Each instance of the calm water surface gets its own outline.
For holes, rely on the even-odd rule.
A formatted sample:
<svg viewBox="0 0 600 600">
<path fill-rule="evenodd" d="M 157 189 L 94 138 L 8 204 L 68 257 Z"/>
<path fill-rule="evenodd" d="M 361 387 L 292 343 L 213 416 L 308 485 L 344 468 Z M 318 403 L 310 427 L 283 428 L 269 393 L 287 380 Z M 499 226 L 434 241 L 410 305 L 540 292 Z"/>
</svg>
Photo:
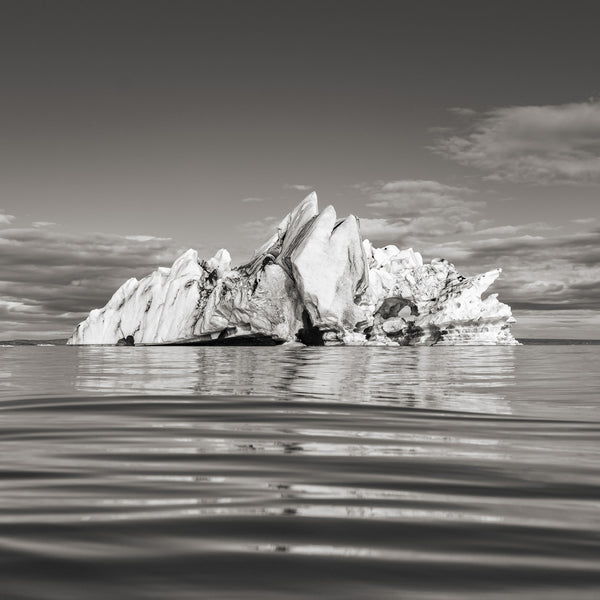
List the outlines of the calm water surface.
<svg viewBox="0 0 600 600">
<path fill-rule="evenodd" d="M 548 598 L 600 598 L 600 346 L 539 346 L 395 348 L 18 347 L 0 348 L 0 599 L 11 599 L 183 599 L 404 598 L 411 599 Z"/>
</svg>

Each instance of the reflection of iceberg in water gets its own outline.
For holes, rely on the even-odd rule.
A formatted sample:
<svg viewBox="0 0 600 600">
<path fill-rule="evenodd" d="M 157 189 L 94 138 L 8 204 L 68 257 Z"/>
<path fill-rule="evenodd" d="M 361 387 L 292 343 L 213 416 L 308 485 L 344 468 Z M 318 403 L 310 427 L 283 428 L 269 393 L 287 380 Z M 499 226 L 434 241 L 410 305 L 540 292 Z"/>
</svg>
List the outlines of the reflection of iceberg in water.
<svg viewBox="0 0 600 600">
<path fill-rule="evenodd" d="M 516 460 L 506 439 L 506 419 L 488 416 L 512 412 L 507 398 L 514 395 L 516 356 L 522 349 L 508 346 L 407 348 L 266 347 L 79 347 L 76 386 L 87 393 L 146 395 L 149 403 L 133 415 L 127 402 L 112 422 L 131 427 L 131 417 L 139 429 L 133 437 L 118 441 L 136 457 L 135 476 L 150 481 L 157 477 L 187 491 L 181 505 L 156 504 L 157 517 L 270 516 L 295 518 L 474 524 L 502 522 L 505 516 L 504 501 L 482 504 L 486 492 L 468 492 L 485 487 L 488 476 Z M 302 552 L 301 546 L 293 539 L 272 546 L 256 547 L 257 552 Z M 151 404 L 150 395 L 179 394 L 186 396 L 162 403 Z M 341 540 L 334 551 L 345 552 L 346 544 Z M 330 550 L 314 548 L 314 555 L 325 554 Z M 145 505 L 138 512 L 148 518 Z M 461 411 L 453 415 L 442 411 Z"/>
<path fill-rule="evenodd" d="M 283 400 L 306 400 L 363 404 L 380 403 L 407 408 L 509 414 L 511 409 L 506 397 L 507 388 L 514 382 L 515 350 L 512 346 L 475 347 L 359 348 L 347 347 L 329 348 L 286 346 L 280 347 L 141 347 L 132 348 L 81 347 L 76 385 L 80 391 L 108 393 L 149 393 L 250 396 L 268 396 Z"/>
<path fill-rule="evenodd" d="M 515 359 L 513 347 L 453 348 L 449 350 L 437 347 L 402 348 L 401 350 L 375 347 L 371 353 L 359 348 L 307 349 L 308 358 L 299 364 L 294 380 L 286 382 L 290 394 L 331 400 L 364 403 L 383 402 L 410 408 L 449 411 L 483 412 L 492 414 L 511 413 L 509 402 L 505 398 L 505 389 L 514 379 Z"/>
<path fill-rule="evenodd" d="M 515 357 L 513 347 L 444 348 L 438 347 L 404 348 L 400 350 L 385 348 L 319 348 L 313 347 L 301 349 L 265 350 L 259 353 L 239 351 L 229 354 L 230 362 L 216 361 L 221 369 L 204 355 L 200 359 L 196 391 L 201 394 L 226 393 L 253 395 L 275 395 L 279 398 L 358 403 L 382 403 L 409 408 L 492 413 L 497 414 L 512 412 L 505 396 L 505 389 L 514 379 Z"/>
<path fill-rule="evenodd" d="M 78 359 L 77 364 L 78 371 L 75 380 L 75 387 L 78 391 L 92 393 L 131 394 L 185 394 L 193 391 L 197 376 L 195 372 L 198 366 L 197 357 L 185 348 L 170 348 L 166 353 L 164 348 L 154 347 L 143 347 L 137 348 L 121 347 L 83 346 L 77 348 Z"/>
</svg>

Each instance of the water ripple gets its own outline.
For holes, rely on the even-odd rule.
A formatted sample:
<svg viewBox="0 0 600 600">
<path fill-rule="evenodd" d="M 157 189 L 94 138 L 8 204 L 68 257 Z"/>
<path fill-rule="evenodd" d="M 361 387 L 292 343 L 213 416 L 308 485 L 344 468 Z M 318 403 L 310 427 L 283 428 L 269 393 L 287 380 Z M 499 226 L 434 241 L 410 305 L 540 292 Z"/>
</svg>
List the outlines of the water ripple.
<svg viewBox="0 0 600 600">
<path fill-rule="evenodd" d="M 597 598 L 600 588 L 600 425 L 598 409 L 599 376 L 590 367 L 598 361 L 597 347 L 579 347 L 566 354 L 550 347 L 445 349 L 439 348 L 382 349 L 194 348 L 14 348 L 4 349 L 0 394 L 0 563 L 3 598 L 75 599 L 300 598 L 505 598 Z"/>
</svg>

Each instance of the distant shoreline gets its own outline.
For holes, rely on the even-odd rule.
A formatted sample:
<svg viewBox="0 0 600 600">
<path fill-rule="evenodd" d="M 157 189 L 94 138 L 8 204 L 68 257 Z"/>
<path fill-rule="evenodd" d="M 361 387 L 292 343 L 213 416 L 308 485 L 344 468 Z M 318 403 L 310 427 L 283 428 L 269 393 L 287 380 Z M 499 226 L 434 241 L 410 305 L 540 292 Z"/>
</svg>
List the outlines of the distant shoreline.
<svg viewBox="0 0 600 600">
<path fill-rule="evenodd" d="M 600 339 L 571 339 L 549 338 L 516 338 L 524 345 L 594 345 L 600 345 Z"/>
<path fill-rule="evenodd" d="M 519 342 L 524 345 L 600 345 L 600 339 L 571 339 L 549 338 L 518 338 Z M 66 345 L 67 338 L 62 339 L 29 339 L 7 340 L 0 340 L 0 346 L 27 346 L 50 345 L 61 346 Z"/>
</svg>

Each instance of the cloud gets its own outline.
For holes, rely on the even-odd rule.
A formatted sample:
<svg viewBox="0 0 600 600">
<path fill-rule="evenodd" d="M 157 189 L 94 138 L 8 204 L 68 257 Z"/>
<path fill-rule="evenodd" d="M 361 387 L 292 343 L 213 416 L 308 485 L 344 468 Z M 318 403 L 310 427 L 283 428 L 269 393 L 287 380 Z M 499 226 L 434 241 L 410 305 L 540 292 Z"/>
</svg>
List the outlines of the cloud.
<svg viewBox="0 0 600 600">
<path fill-rule="evenodd" d="M 433 238 L 446 235 L 472 231 L 480 224 L 479 212 L 486 202 L 473 199 L 474 190 L 466 187 L 453 186 L 430 180 L 395 180 L 386 182 L 378 181 L 371 184 L 361 184 L 358 188 L 366 198 L 366 207 L 372 209 L 372 217 L 361 218 L 361 229 L 364 235 L 373 240 L 398 243 L 407 245 L 425 243 Z"/>
<path fill-rule="evenodd" d="M 448 109 L 451 113 L 452 113 L 458 116 L 463 117 L 471 117 L 475 115 L 476 115 L 476 111 L 470 108 L 464 107 L 452 107 Z"/>
<path fill-rule="evenodd" d="M 2 212 L 0 212 L 0 224 L 10 224 L 14 221 L 16 217 L 15 216 L 6 214 Z"/>
<path fill-rule="evenodd" d="M 458 112 L 462 117 L 469 117 L 471 122 L 466 131 L 438 139 L 430 149 L 436 153 L 466 166 L 473 167 L 488 173 L 487 178 L 493 180 L 539 184 L 558 183 L 591 183 L 600 181 L 600 102 L 596 99 L 588 102 L 559 105 L 501 107 L 482 113 L 470 114 L 463 109 Z"/>
<path fill-rule="evenodd" d="M 431 133 L 436 135 L 453 133 L 451 132 L 454 130 L 450 127 L 446 126 L 432 126 L 427 128 L 427 131 Z"/>
<path fill-rule="evenodd" d="M 255 197 L 249 197 L 241 199 L 241 202 L 246 203 L 259 203 L 264 201 L 264 199 L 263 198 Z"/>
<path fill-rule="evenodd" d="M 277 225 L 281 222 L 281 217 L 268 216 L 261 219 L 251 221 L 242 224 L 238 228 L 242 233 L 252 240 L 256 240 L 264 238 L 265 240 L 275 233 Z"/>
<path fill-rule="evenodd" d="M 291 189 L 299 191 L 310 191 L 314 190 L 314 186 L 310 185 L 302 184 L 284 184 L 284 189 Z"/>
<path fill-rule="evenodd" d="M 0 231 L 0 339 L 19 337 L 66 337 L 91 309 L 103 306 L 122 283 L 131 277 L 142 278 L 160 266 L 169 266 L 184 248 L 176 247 L 170 239 L 151 236 L 123 236 L 98 233 L 66 234 L 52 228 L 7 228 Z"/>
<path fill-rule="evenodd" d="M 31 223 L 34 228 L 36 228 L 51 227 L 56 225 L 56 223 L 55 222 L 41 221 L 36 221 Z"/>
<path fill-rule="evenodd" d="M 532 223 L 528 223 L 516 225 L 506 225 L 486 228 L 475 231 L 474 234 L 478 236 L 485 236 L 487 237 L 500 235 L 505 236 L 515 235 L 521 232 L 544 231 L 551 231 L 558 228 L 554 227 L 544 222 L 534 222 Z"/>
<path fill-rule="evenodd" d="M 141 242 L 156 241 L 168 241 L 172 239 L 168 237 L 160 237 L 145 235 L 130 235 L 125 237 L 125 239 L 133 241 Z"/>
<path fill-rule="evenodd" d="M 361 218 L 360 221 L 361 232 L 363 236 L 372 240 L 394 240 L 405 235 L 406 233 L 406 225 L 402 223 L 390 223 L 387 219 L 381 218 Z"/>
<path fill-rule="evenodd" d="M 475 191 L 469 188 L 452 186 L 429 180 L 398 180 L 386 182 L 380 181 L 362 186 L 361 191 L 368 195 L 369 200 L 366 204 L 367 207 L 385 209 L 389 209 L 406 216 L 415 216 L 431 210 L 443 210 L 458 211 L 465 215 L 472 215 L 485 203 L 465 199 Z"/>
</svg>

